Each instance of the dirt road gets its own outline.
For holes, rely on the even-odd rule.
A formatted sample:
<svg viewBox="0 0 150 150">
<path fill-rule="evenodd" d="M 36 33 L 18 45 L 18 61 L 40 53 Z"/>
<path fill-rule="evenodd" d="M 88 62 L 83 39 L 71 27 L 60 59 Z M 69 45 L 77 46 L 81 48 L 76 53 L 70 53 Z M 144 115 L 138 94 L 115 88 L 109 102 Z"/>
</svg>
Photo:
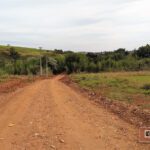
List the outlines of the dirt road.
<svg viewBox="0 0 150 150">
<path fill-rule="evenodd" d="M 150 149 L 150 145 L 146 144 L 142 144 L 138 143 L 138 129 L 122 120 L 102 107 L 90 101 L 83 96 L 72 89 L 60 81 L 61 76 L 57 76 L 57 77 L 36 82 L 31 85 L 27 86 L 12 93 L 0 95 L 0 150 L 49 150 L 53 149 L 62 150 L 127 150 L 146 150 Z"/>
</svg>

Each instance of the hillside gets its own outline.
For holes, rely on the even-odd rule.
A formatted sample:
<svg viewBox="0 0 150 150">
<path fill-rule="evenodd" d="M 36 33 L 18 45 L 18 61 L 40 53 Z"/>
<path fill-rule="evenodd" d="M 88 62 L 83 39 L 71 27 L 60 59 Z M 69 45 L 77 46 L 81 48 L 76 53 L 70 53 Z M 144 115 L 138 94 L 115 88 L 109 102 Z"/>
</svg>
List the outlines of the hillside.
<svg viewBox="0 0 150 150">
<path fill-rule="evenodd" d="M 18 75 L 39 74 L 40 70 L 40 63 L 43 70 L 44 70 L 43 73 L 47 71 L 47 73 L 50 72 L 56 74 L 64 72 L 70 73 L 79 72 L 102 72 L 131 71 L 135 71 L 150 70 L 150 45 L 146 45 L 146 46 L 139 47 L 137 50 L 129 51 L 123 48 L 118 49 L 113 51 L 114 52 L 96 52 L 98 53 L 90 52 L 77 52 L 58 50 L 57 49 L 53 51 L 51 50 L 42 50 L 38 49 L 21 47 L 5 46 L 0 46 L 0 74 L 16 74 Z"/>
<path fill-rule="evenodd" d="M 42 50 L 34 48 L 21 47 L 11 46 L 12 47 L 19 53 L 20 53 L 21 56 L 27 56 L 25 57 L 34 56 L 38 56 L 46 54 L 51 55 L 52 51 L 48 50 L 50 51 L 44 50 Z M 0 56 L 4 54 L 8 54 L 9 52 L 10 46 L 6 46 L 0 45 Z"/>
</svg>

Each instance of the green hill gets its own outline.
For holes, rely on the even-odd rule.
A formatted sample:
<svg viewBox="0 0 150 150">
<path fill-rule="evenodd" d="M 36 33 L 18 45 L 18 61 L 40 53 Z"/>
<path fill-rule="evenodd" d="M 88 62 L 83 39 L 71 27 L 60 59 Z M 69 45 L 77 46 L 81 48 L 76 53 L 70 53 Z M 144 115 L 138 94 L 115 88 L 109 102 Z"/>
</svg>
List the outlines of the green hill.
<svg viewBox="0 0 150 150">
<path fill-rule="evenodd" d="M 4 46 L 0 45 L 0 56 L 6 54 L 8 54 L 10 49 L 10 47 L 13 47 L 15 50 L 16 51 L 22 56 L 28 56 L 26 57 L 31 56 L 35 56 L 46 55 L 44 54 L 49 55 L 51 55 L 53 52 L 49 50 L 42 50 L 34 48 L 19 47 L 14 46 Z"/>
<path fill-rule="evenodd" d="M 42 50 L 34 48 L 19 47 L 11 46 L 0 46 L 0 74 L 13 74 L 22 75 L 35 74 L 35 75 L 39 74 L 40 70 L 40 62 L 42 62 L 43 72 L 47 72 L 45 71 L 56 73 L 68 72 L 66 73 L 87 72 L 105 72 L 128 71 L 135 71 L 150 70 L 150 45 L 146 44 L 148 45 L 140 47 L 137 50 L 129 51 L 123 48 L 120 48 L 116 50 L 109 52 L 96 52 L 98 53 L 90 52 L 75 52 L 69 51 L 65 52 L 61 50 Z"/>
</svg>

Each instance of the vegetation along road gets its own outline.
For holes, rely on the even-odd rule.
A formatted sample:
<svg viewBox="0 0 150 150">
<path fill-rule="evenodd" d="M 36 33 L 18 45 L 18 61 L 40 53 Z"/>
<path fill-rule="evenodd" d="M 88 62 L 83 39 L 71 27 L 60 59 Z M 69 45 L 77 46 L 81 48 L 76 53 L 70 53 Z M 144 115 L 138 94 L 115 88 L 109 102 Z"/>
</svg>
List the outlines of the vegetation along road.
<svg viewBox="0 0 150 150">
<path fill-rule="evenodd" d="M 125 122 L 119 118 L 102 107 L 89 100 L 82 95 L 77 92 L 60 81 L 63 76 L 59 75 L 50 79 L 41 80 L 33 83 L 12 93 L 2 94 L 0 96 L 0 150 L 48 150 L 52 149 L 63 150 L 99 150 L 103 149 L 122 150 L 137 150 L 135 149 L 144 150 L 148 150 L 150 146 L 149 144 L 142 144 L 138 142 L 138 128 Z"/>
</svg>

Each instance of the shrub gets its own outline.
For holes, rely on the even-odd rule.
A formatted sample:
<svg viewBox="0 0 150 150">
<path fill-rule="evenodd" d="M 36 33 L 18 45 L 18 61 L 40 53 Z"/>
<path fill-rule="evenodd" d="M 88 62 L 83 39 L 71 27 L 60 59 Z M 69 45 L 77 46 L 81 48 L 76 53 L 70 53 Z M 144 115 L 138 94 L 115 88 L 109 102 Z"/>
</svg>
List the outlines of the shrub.
<svg viewBox="0 0 150 150">
<path fill-rule="evenodd" d="M 150 84 L 146 84 L 141 88 L 145 90 L 150 90 Z"/>
</svg>

